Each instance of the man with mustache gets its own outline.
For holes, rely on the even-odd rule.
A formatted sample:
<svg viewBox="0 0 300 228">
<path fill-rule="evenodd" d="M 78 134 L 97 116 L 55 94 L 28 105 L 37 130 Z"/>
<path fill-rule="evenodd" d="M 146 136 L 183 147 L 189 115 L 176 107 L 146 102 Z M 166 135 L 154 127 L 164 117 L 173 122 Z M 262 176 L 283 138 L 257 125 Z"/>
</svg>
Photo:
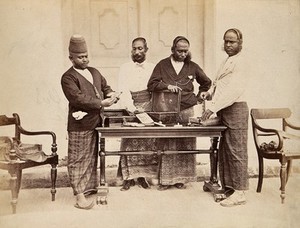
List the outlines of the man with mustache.
<svg viewBox="0 0 300 228">
<path fill-rule="evenodd" d="M 147 111 L 151 111 L 151 96 L 147 89 L 147 83 L 155 65 L 152 63 L 146 61 L 146 54 L 148 50 L 146 39 L 142 37 L 137 37 L 132 42 L 131 56 L 132 61 L 124 64 L 120 67 L 119 78 L 119 91 L 123 91 L 122 98 L 119 104 L 130 112 L 135 113 L 139 113 Z M 121 156 L 120 159 L 118 172 L 118 176 L 122 176 L 123 184 L 121 191 L 126 191 L 130 189 L 130 187 L 135 185 L 135 179 L 137 180 L 137 184 L 143 188 L 146 189 L 150 188 L 150 185 L 146 179 L 157 179 L 158 167 L 157 155 L 133 155 L 131 156 Z M 121 139 L 121 150 L 139 151 L 148 150 L 156 150 L 156 146 L 155 139 L 148 138 L 130 139 Z"/>
<path fill-rule="evenodd" d="M 233 194 L 219 204 L 228 207 L 245 204 L 246 202 L 245 191 L 248 190 L 248 156 L 247 152 L 248 128 L 248 123 L 249 109 L 244 94 L 247 84 L 247 65 L 241 53 L 243 40 L 242 34 L 239 29 L 231 28 L 226 31 L 223 37 L 224 43 L 224 49 L 228 56 L 221 66 L 211 89 L 207 92 L 201 93 L 201 97 L 206 100 L 211 100 L 210 107 L 202 114 L 202 121 L 206 120 L 215 113 L 219 116 L 222 122 L 227 128 L 220 142 L 219 157 L 219 166 L 220 178 L 222 186 L 226 191 L 233 192 Z"/>
</svg>

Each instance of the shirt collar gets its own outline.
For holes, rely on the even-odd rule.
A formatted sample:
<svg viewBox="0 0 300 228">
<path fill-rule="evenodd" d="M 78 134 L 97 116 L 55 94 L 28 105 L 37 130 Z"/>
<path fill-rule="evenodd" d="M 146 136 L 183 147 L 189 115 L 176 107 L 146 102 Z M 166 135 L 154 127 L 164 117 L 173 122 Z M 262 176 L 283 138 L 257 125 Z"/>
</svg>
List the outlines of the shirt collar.
<svg viewBox="0 0 300 228">
<path fill-rule="evenodd" d="M 145 68 L 145 65 L 146 61 L 145 61 L 141 63 L 135 62 L 134 63 L 136 67 L 140 67 Z"/>
<path fill-rule="evenodd" d="M 241 55 L 241 51 L 235 55 L 231 56 L 227 56 L 229 57 L 226 59 L 230 60 L 233 60 L 237 58 Z"/>
<path fill-rule="evenodd" d="M 73 70 L 74 69 L 79 72 L 82 72 L 87 70 L 87 68 L 83 69 L 78 69 L 73 66 Z"/>
<path fill-rule="evenodd" d="M 172 55 L 171 57 L 171 61 L 173 64 L 180 65 L 184 65 L 184 61 L 176 61 Z"/>
</svg>

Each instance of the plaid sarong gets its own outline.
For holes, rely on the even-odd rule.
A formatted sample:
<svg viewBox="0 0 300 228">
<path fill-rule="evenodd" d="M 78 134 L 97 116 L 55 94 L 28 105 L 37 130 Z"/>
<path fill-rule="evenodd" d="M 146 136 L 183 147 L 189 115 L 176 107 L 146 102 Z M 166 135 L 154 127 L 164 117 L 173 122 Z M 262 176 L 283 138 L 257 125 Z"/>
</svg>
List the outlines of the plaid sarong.
<svg viewBox="0 0 300 228">
<path fill-rule="evenodd" d="M 68 146 L 68 170 L 71 186 L 73 190 L 74 195 L 76 195 L 90 189 L 94 189 L 98 187 L 97 168 L 97 163 L 98 159 L 97 152 L 98 151 L 97 132 L 93 130 L 89 131 L 68 132 L 69 137 Z"/>
<path fill-rule="evenodd" d="M 218 112 L 217 115 L 220 116 L 222 122 L 227 128 L 225 131 L 223 136 L 220 141 L 219 156 L 219 166 L 220 180 L 223 187 L 228 187 L 232 188 L 236 190 L 248 190 L 249 186 L 248 175 L 248 155 L 247 151 L 248 129 L 248 122 L 249 110 L 246 102 L 237 102 L 232 105 Z"/>
</svg>

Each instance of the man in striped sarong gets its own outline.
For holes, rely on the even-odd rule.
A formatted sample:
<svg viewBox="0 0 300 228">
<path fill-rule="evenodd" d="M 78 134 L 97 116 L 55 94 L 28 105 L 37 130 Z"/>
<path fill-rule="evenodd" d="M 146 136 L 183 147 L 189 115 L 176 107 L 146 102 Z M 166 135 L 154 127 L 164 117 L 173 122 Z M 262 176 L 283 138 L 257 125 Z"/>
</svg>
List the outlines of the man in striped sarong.
<svg viewBox="0 0 300 228">
<path fill-rule="evenodd" d="M 221 67 L 211 89 L 207 92 L 201 94 L 203 99 L 211 100 L 210 107 L 202 114 L 202 121 L 207 120 L 214 112 L 218 115 L 223 123 L 227 128 L 220 142 L 219 157 L 219 168 L 221 183 L 223 188 L 234 193 L 220 203 L 223 206 L 228 207 L 245 204 L 246 200 L 245 191 L 249 189 L 248 178 L 248 155 L 247 151 L 248 127 L 248 120 L 249 112 L 244 93 L 246 89 L 247 81 L 247 66 L 241 53 L 243 39 L 242 34 L 238 29 L 233 28 L 226 31 L 224 35 L 224 49 L 228 57 Z"/>
<path fill-rule="evenodd" d="M 61 83 L 63 91 L 69 103 L 68 120 L 67 131 L 68 129 L 68 169 L 71 186 L 76 197 L 75 207 L 82 209 L 89 209 L 93 207 L 94 201 L 89 202 L 86 198 L 87 193 L 97 192 L 97 150 L 97 146 L 98 142 L 97 137 L 96 127 L 101 126 L 102 122 L 101 116 L 103 111 L 103 107 L 108 107 L 117 102 L 115 93 L 107 83 L 106 80 L 97 69 L 88 66 L 89 61 L 88 57 L 87 46 L 84 38 L 80 35 L 73 35 L 70 40 L 69 49 L 69 58 L 74 65 L 64 73 L 61 79 Z"/>
</svg>

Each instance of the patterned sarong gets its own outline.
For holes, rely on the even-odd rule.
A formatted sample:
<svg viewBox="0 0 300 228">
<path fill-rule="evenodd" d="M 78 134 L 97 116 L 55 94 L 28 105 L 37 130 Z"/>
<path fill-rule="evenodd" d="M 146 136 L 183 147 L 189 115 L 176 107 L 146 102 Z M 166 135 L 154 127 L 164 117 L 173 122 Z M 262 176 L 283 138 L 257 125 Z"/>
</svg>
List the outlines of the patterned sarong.
<svg viewBox="0 0 300 228">
<path fill-rule="evenodd" d="M 176 155 L 163 155 L 160 166 L 160 184 L 167 185 L 172 185 L 178 183 L 184 183 L 196 181 L 196 154 L 178 154 Z M 158 146 L 160 150 L 196 150 L 196 138 L 179 138 L 165 139 L 161 138 L 159 141 Z M 192 106 L 191 108 L 184 110 L 179 113 L 179 117 L 180 123 L 188 123 L 188 118 L 194 116 L 194 111 Z"/>
<path fill-rule="evenodd" d="M 219 155 L 219 166 L 220 180 L 223 187 L 228 187 L 232 188 L 236 190 L 248 190 L 249 186 L 248 177 L 248 155 L 247 151 L 248 129 L 248 122 L 249 110 L 246 102 L 237 102 L 232 105 L 218 112 L 217 115 L 220 116 L 222 122 L 227 128 L 220 142 Z"/>
<path fill-rule="evenodd" d="M 143 111 L 151 111 L 152 107 L 151 95 L 149 91 L 147 90 L 143 90 L 139 91 L 135 91 L 137 92 L 130 91 L 134 105 L 137 109 L 141 108 L 145 110 Z"/>
<path fill-rule="evenodd" d="M 157 155 L 134 155 L 130 156 L 121 156 L 120 163 L 122 175 L 124 180 L 137 178 L 140 177 L 154 178 L 157 179 L 158 177 L 158 160 Z M 156 139 L 148 139 L 139 138 L 135 139 L 121 139 L 121 151 L 143 151 L 150 150 L 157 151 L 156 144 Z"/>
<path fill-rule="evenodd" d="M 158 160 L 157 155 L 134 155 L 130 156 L 121 156 L 119 164 L 118 176 L 122 175 L 123 180 L 133 179 L 138 177 L 153 178 L 158 179 Z M 145 151 L 147 150 L 151 151 L 157 151 L 156 143 L 156 139 L 150 138 L 143 138 L 135 139 L 127 138 L 121 140 L 121 151 Z M 150 93 L 146 90 L 141 90 L 143 91 L 131 92 L 132 98 L 137 109 L 138 108 L 142 108 L 146 111 L 151 111 L 151 97 Z"/>
<path fill-rule="evenodd" d="M 69 132 L 68 157 L 68 170 L 71 186 L 73 189 L 74 196 L 75 195 L 82 193 L 86 190 L 93 189 L 97 188 L 98 184 L 97 171 L 97 163 L 98 159 L 97 152 L 97 132 L 93 130 L 94 131 L 89 131 Z"/>
<path fill-rule="evenodd" d="M 160 184 L 167 185 L 172 185 L 178 183 L 184 183 L 196 181 L 196 155 L 192 154 L 179 154 L 175 155 L 163 155 L 162 157 L 160 169 Z M 192 150 L 196 148 L 196 138 L 173 138 L 171 139 L 160 139 L 160 146 L 163 147 L 163 150 Z"/>
</svg>

